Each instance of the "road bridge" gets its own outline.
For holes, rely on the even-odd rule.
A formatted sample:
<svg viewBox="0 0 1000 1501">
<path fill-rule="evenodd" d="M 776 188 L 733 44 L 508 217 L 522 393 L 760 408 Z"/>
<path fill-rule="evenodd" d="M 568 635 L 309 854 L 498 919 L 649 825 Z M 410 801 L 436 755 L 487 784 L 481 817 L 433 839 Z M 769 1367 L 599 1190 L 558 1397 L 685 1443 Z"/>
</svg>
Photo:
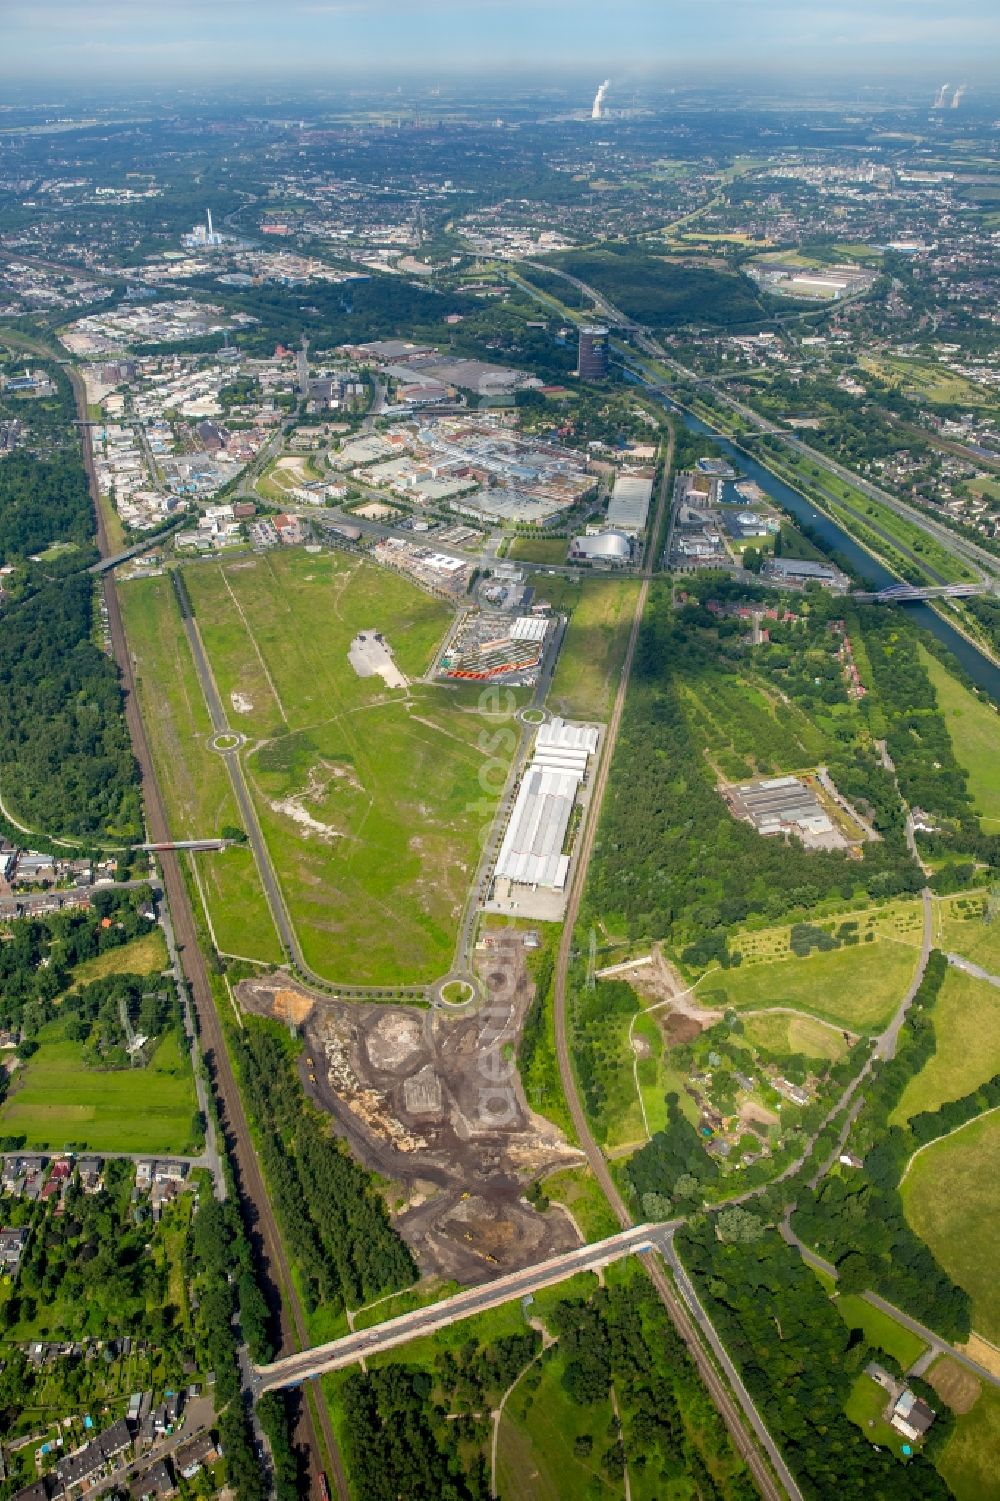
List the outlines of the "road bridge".
<svg viewBox="0 0 1000 1501">
<path fill-rule="evenodd" d="M 571 1250 L 533 1266 L 499 1277 L 491 1282 L 465 1290 L 442 1301 L 268 1364 L 253 1366 L 252 1385 L 255 1397 L 271 1390 L 296 1386 L 306 1379 L 356 1363 L 366 1357 L 396 1347 L 508 1302 L 531 1295 L 580 1272 L 595 1270 L 627 1256 L 666 1247 L 669 1237 L 681 1221 L 676 1220 L 660 1224 L 633 1226 L 606 1239 Z"/>
</svg>

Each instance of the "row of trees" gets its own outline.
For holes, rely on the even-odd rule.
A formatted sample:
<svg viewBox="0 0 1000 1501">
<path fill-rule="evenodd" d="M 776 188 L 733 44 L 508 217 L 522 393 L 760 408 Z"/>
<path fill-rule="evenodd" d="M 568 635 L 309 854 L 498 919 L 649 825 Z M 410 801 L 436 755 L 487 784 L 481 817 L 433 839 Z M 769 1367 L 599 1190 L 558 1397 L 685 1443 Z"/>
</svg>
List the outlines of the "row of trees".
<svg viewBox="0 0 1000 1501">
<path fill-rule="evenodd" d="M 248 1108 L 257 1128 L 261 1155 L 278 1213 L 302 1277 L 304 1299 L 308 1306 L 358 1307 L 384 1293 L 402 1288 L 415 1281 L 416 1269 L 408 1248 L 391 1226 L 386 1208 L 370 1177 L 332 1133 L 328 1122 L 309 1104 L 297 1077 L 284 1034 L 272 1024 L 251 1017 L 234 1039 L 234 1052 Z"/>
</svg>

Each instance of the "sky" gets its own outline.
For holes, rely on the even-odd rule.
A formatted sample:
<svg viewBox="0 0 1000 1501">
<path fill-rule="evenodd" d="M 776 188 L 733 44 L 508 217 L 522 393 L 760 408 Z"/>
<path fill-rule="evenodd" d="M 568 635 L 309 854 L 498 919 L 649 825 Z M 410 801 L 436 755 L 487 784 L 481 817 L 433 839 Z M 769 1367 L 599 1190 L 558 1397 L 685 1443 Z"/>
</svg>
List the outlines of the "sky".
<svg viewBox="0 0 1000 1501">
<path fill-rule="evenodd" d="M 593 69 L 597 74 L 651 75 L 666 84 L 691 82 L 692 67 L 722 76 L 736 69 L 759 69 L 770 77 L 841 76 L 936 79 L 966 77 L 994 83 L 1000 61 L 1000 4 L 993 0 L 750 0 L 0 0 L 0 88 L 63 78 L 81 83 L 197 80 L 295 76 L 332 82 L 352 73 L 441 75 L 528 69 L 534 79 Z"/>
</svg>

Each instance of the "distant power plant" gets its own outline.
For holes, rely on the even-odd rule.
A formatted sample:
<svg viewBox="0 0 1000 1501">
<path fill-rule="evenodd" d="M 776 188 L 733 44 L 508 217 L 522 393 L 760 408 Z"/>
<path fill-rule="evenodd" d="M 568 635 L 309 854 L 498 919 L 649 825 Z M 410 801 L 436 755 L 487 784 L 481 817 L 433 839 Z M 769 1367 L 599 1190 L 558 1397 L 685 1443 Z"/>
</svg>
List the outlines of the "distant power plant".
<svg viewBox="0 0 1000 1501">
<path fill-rule="evenodd" d="M 610 80 L 606 80 L 600 84 L 593 102 L 591 119 L 596 120 L 601 120 L 604 116 L 604 107 L 606 95 L 610 85 Z"/>
<path fill-rule="evenodd" d="M 935 96 L 933 107 L 935 109 L 943 109 L 946 104 L 946 97 L 951 85 L 946 82 L 940 87 Z"/>
<path fill-rule="evenodd" d="M 966 90 L 967 85 L 963 83 L 956 89 L 951 102 L 951 108 L 954 109 L 958 108 L 960 102 Z"/>
<path fill-rule="evenodd" d="M 577 374 L 579 378 L 589 381 L 601 381 L 607 378 L 609 366 L 609 333 L 606 327 L 593 325 L 581 327 L 579 334 Z"/>
<path fill-rule="evenodd" d="M 196 224 L 190 233 L 182 237 L 184 244 L 189 248 L 195 248 L 218 247 L 224 243 L 224 236 L 213 228 L 211 209 L 206 209 L 206 224 Z"/>
<path fill-rule="evenodd" d="M 967 89 L 967 84 L 962 83 L 955 89 L 949 104 L 948 93 L 952 86 L 948 83 L 943 83 L 934 97 L 933 109 L 938 110 L 948 108 L 957 109 Z"/>
</svg>

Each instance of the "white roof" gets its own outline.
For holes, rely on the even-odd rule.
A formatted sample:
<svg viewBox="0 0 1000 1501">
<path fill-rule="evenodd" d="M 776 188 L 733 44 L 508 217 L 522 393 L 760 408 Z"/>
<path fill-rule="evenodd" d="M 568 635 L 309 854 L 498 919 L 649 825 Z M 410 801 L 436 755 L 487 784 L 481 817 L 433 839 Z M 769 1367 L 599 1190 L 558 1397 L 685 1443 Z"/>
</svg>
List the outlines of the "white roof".
<svg viewBox="0 0 1000 1501">
<path fill-rule="evenodd" d="M 548 622 L 543 617 L 521 616 L 514 621 L 510 634 L 512 640 L 525 641 L 539 642 L 543 640 L 547 629 Z"/>
<path fill-rule="evenodd" d="M 542 725 L 539 729 L 536 741 L 536 748 L 554 747 L 562 749 L 585 749 L 589 755 L 597 750 L 599 731 L 595 726 L 569 723 L 557 716 Z"/>
<path fill-rule="evenodd" d="M 578 783 L 577 776 L 551 768 L 532 766 L 524 776 L 497 860 L 496 875 L 522 884 L 539 885 L 560 889 L 564 886 L 570 860 L 562 851 Z"/>
</svg>

